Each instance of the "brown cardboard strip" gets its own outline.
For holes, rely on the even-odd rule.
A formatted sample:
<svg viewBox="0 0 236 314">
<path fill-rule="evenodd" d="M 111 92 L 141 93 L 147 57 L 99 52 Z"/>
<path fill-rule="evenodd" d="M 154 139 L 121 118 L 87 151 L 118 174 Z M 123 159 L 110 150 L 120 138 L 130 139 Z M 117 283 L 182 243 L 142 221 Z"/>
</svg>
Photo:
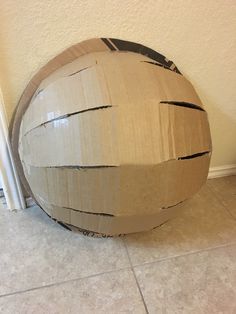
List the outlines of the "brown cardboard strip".
<svg viewBox="0 0 236 314">
<path fill-rule="evenodd" d="M 190 159 L 178 160 L 173 160 L 155 165 L 125 165 L 117 167 L 81 169 L 65 168 L 41 168 L 28 166 L 24 166 L 27 179 L 32 189 L 33 193 L 48 205 L 53 204 L 59 207 L 71 208 L 86 212 L 97 213 L 104 213 L 117 216 L 128 215 L 136 215 L 154 214 L 161 208 L 169 207 L 189 198 L 199 190 L 206 180 L 209 166 L 210 153 Z"/>
<path fill-rule="evenodd" d="M 207 114 L 203 111 L 166 104 L 162 105 L 158 104 L 134 105 L 122 106 L 84 112 L 62 119 L 53 121 L 32 130 L 22 137 L 19 144 L 19 150 L 26 164 L 37 167 L 54 167 L 67 165 L 76 166 L 89 166 L 98 165 L 117 166 L 125 164 L 157 164 L 161 162 L 211 150 L 210 134 Z"/>
<path fill-rule="evenodd" d="M 179 75 L 174 72 L 145 63 L 139 61 L 142 56 L 132 53 L 127 54 L 116 52 L 113 53 L 103 52 L 92 54 L 94 59 L 94 65 L 79 71 L 71 76 L 65 66 L 61 69 L 62 73 L 47 78 L 47 86 L 44 81 L 44 87 L 40 86 L 40 92 L 32 100 L 23 118 L 23 134 L 35 127 L 58 117 L 95 107 L 107 105 L 124 106 L 155 103 L 158 102 L 181 103 L 190 103 L 201 108 L 202 106 L 201 102 L 190 83 L 184 77 Z M 72 63 L 68 65 L 71 72 L 72 70 Z"/>
<path fill-rule="evenodd" d="M 53 205 L 52 217 L 60 221 L 60 220 L 64 221 L 70 225 L 89 230 L 94 232 L 107 234 L 111 235 L 115 235 L 131 233 L 149 230 L 154 228 L 170 219 L 175 217 L 179 213 L 183 207 L 183 204 L 180 204 L 173 207 L 165 209 L 161 209 L 158 213 L 149 215 L 149 214 L 142 215 L 126 216 L 115 217 L 99 216 L 94 215 L 84 214 L 80 212 L 68 210 L 68 213 L 61 212 L 61 209 Z M 67 221 L 64 220 L 65 216 L 69 217 Z"/>
<path fill-rule="evenodd" d="M 60 223 L 63 222 L 63 226 L 68 225 L 69 229 L 80 228 L 78 229 L 87 230 L 88 235 L 92 232 L 103 235 L 110 236 L 118 236 L 124 234 L 150 230 L 177 216 L 184 208 L 184 203 L 180 203 L 174 206 L 160 210 L 154 214 L 112 217 L 106 216 L 86 214 L 82 213 L 78 211 L 67 208 L 61 208 L 52 204 L 48 204 L 38 196 L 36 194 L 36 198 L 40 206 L 45 210 L 48 215 Z"/>
</svg>

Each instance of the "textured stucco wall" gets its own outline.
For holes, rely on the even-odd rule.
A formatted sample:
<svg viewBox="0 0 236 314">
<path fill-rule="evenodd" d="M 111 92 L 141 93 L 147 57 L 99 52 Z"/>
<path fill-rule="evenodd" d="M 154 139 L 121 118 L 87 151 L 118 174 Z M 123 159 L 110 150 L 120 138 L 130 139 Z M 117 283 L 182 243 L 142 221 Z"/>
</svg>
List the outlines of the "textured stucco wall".
<svg viewBox="0 0 236 314">
<path fill-rule="evenodd" d="M 214 151 L 211 166 L 219 166 L 229 164 L 236 164 L 236 89 L 235 85 L 236 79 L 236 0 L 190 0 L 177 0 L 173 1 L 161 0 L 89 0 L 85 1 L 65 0 L 5 0 L 0 2 L 0 84 L 2 88 L 5 100 L 7 113 L 9 119 L 24 88 L 34 73 L 50 59 L 63 50 L 73 44 L 92 37 L 114 37 L 139 42 L 156 50 L 175 62 L 183 74 L 192 82 L 204 103 L 209 115 L 212 134 Z"/>
</svg>

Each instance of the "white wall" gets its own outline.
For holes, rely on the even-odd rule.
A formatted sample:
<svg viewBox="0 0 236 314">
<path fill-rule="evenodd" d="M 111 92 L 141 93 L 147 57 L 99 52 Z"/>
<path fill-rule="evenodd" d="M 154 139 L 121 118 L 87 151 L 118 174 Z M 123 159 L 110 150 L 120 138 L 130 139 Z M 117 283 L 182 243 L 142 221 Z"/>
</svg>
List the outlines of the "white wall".
<svg viewBox="0 0 236 314">
<path fill-rule="evenodd" d="M 2 186 L 1 176 L 1 172 L 0 175 L 0 189 L 4 188 Z"/>
<path fill-rule="evenodd" d="M 94 37 L 114 37 L 139 42 L 156 50 L 175 62 L 183 74 L 192 82 L 204 103 L 209 115 L 214 149 L 211 166 L 220 166 L 230 164 L 236 164 L 236 90 L 235 86 L 236 78 L 236 0 L 168 0 L 85 0 L 53 0 L 5 0 L 0 2 L 0 83 L 2 87 L 6 105 L 7 114 L 9 119 L 24 88 L 34 73 L 50 59 L 69 46 L 80 41 Z"/>
</svg>

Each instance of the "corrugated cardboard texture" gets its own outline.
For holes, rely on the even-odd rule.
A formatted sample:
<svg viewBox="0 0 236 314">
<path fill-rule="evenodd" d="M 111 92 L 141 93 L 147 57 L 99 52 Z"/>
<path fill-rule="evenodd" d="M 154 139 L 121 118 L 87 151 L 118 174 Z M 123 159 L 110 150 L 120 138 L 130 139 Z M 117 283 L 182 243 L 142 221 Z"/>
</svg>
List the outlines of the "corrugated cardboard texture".
<svg viewBox="0 0 236 314">
<path fill-rule="evenodd" d="M 39 84 L 22 119 L 18 149 L 24 169 L 25 176 L 37 201 L 50 216 L 69 225 L 99 233 L 113 235 L 152 229 L 175 215 L 175 206 L 187 199 L 197 192 L 205 181 L 208 172 L 211 148 L 210 131 L 206 113 L 192 85 L 180 74 L 160 66 L 147 56 L 131 52 L 119 52 L 118 51 L 91 52 L 58 69 Z"/>
<path fill-rule="evenodd" d="M 109 107 L 97 110 L 89 111 L 71 116 L 67 118 L 56 120 L 34 129 L 21 137 L 21 143 L 23 148 L 24 162 L 32 166 L 43 167 L 66 166 L 97 166 L 101 165 L 118 166 L 122 164 L 156 164 L 161 162 L 202 152 L 207 152 L 211 150 L 209 139 L 209 129 L 206 112 L 183 107 L 156 103 L 158 104 L 146 104 Z"/>
<path fill-rule="evenodd" d="M 94 38 L 76 44 L 70 47 L 51 60 L 35 74 L 26 87 L 21 97 L 17 106 L 12 125 L 10 129 L 13 153 L 18 172 L 19 172 L 21 180 L 26 190 L 32 195 L 30 188 L 26 179 L 25 178 L 18 151 L 20 127 L 25 112 L 29 106 L 31 100 L 37 90 L 44 80 L 47 86 L 47 78 L 54 73 L 57 77 L 57 71 L 60 72 L 61 68 L 66 64 L 70 69 L 70 63 L 76 60 L 80 63 L 79 59 L 88 54 L 96 52 L 111 51 L 135 52 L 142 55 L 142 58 L 147 57 L 151 59 L 153 63 L 157 64 L 177 73 L 181 73 L 180 72 L 173 62 L 169 60 L 164 56 L 157 52 L 145 46 L 135 43 L 118 39 L 106 38 Z M 86 66 L 86 62 L 84 62 L 84 66 Z"/>
<path fill-rule="evenodd" d="M 53 119 L 69 114 L 92 108 L 96 108 L 104 104 L 115 105 L 137 105 L 156 104 L 162 101 L 168 101 L 185 102 L 197 105 L 202 108 L 201 102 L 190 83 L 181 75 L 151 63 L 151 59 L 135 53 L 107 52 L 99 52 L 86 55 L 56 71 L 44 81 L 39 86 L 24 116 L 23 121 L 24 127 L 23 134 L 37 126 Z"/>
<path fill-rule="evenodd" d="M 192 159 L 177 160 L 173 160 L 155 165 L 137 166 L 139 165 L 128 165 L 117 167 L 85 168 L 87 169 L 80 168 L 76 169 L 71 167 L 47 168 L 31 167 L 25 168 L 25 172 L 34 193 L 36 194 L 48 204 L 52 204 L 59 207 L 69 208 L 83 212 L 120 216 L 153 214 L 160 208 L 164 208 L 172 206 L 181 202 L 191 197 L 202 185 L 205 182 L 210 158 L 209 153 Z"/>
</svg>

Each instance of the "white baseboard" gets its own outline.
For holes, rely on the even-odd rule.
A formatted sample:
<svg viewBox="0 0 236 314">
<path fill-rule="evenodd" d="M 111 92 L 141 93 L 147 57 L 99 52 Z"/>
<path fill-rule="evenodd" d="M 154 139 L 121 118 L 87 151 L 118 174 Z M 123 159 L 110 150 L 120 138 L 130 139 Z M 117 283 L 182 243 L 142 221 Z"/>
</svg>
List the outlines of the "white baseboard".
<svg viewBox="0 0 236 314">
<path fill-rule="evenodd" d="M 232 175 L 236 175 L 236 164 L 231 164 L 233 165 L 229 165 L 214 167 L 212 167 L 209 169 L 208 178 L 209 179 L 220 177 L 228 176 Z"/>
</svg>

